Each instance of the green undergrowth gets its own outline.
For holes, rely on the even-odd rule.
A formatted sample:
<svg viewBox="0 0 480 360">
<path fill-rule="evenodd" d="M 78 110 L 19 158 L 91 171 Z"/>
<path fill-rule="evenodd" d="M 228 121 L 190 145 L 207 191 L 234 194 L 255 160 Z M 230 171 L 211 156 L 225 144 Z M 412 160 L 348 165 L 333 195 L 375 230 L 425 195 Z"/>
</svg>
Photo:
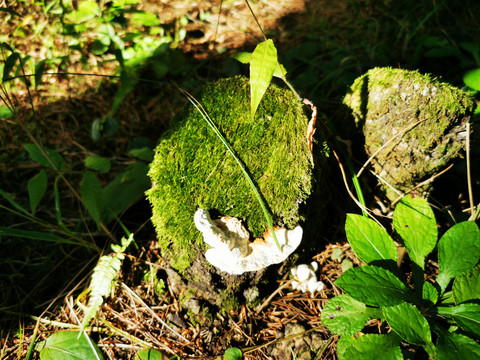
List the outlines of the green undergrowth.
<svg viewBox="0 0 480 360">
<path fill-rule="evenodd" d="M 149 174 L 154 185 L 147 193 L 153 208 L 153 220 L 163 253 L 172 260 L 172 265 L 179 270 L 185 270 L 197 255 L 192 246 L 203 248 L 202 236 L 194 226 L 193 218 L 195 211 L 200 208 L 211 210 L 213 215 L 231 216 L 243 219 L 253 237 L 260 237 L 268 229 L 261 208 L 258 204 L 238 165 L 203 119 L 198 111 L 188 104 L 173 118 L 170 130 L 160 140 Z M 255 183 L 273 215 L 274 224 L 291 228 L 304 219 L 300 211 L 300 206 L 312 192 L 312 165 L 306 137 L 308 120 L 303 111 L 303 107 L 292 92 L 271 85 L 258 109 L 254 120 L 250 120 L 249 84 L 247 78 L 238 77 L 230 79 L 224 79 L 206 86 L 197 94 L 197 98 L 240 158 Z"/>
</svg>

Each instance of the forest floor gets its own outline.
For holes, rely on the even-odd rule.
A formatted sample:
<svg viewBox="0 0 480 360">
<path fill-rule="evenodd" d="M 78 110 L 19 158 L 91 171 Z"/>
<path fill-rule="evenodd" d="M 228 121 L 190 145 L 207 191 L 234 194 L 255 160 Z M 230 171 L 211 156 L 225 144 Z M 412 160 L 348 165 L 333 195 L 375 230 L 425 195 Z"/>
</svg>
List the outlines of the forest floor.
<svg viewBox="0 0 480 360">
<path fill-rule="evenodd" d="M 330 206 L 331 220 L 317 239 L 318 249 L 308 257 L 319 264 L 319 279 L 325 283 L 325 289 L 313 295 L 293 290 L 287 272 L 269 287 L 269 292 L 255 308 L 243 304 L 235 311 L 224 313 L 220 309 L 209 326 L 193 321 L 179 304 L 180 294 L 174 292 L 167 281 L 154 229 L 150 222 L 151 209 L 144 197 L 134 202 L 104 232 L 86 224 L 85 211 L 76 195 L 85 172 L 84 159 L 91 154 L 111 159 L 112 168 L 99 176 L 102 186 L 109 183 L 137 161 L 128 152 L 140 143 L 153 147 L 167 127 L 170 119 L 186 101 L 174 84 L 191 91 L 216 78 L 248 73 L 248 67 L 233 60 L 230 55 L 239 51 L 251 51 L 266 36 L 273 39 L 289 78 L 299 93 L 314 102 L 319 110 L 319 120 L 334 120 L 347 116 L 341 100 L 354 79 L 373 67 L 388 66 L 420 70 L 461 87 L 464 72 L 480 65 L 480 30 L 478 26 L 479 5 L 477 1 L 407 1 L 402 5 L 390 1 L 320 0 L 250 1 L 251 10 L 245 1 L 148 0 L 140 3 L 137 9 L 158 15 L 160 26 L 173 38 L 168 44 L 169 50 L 152 62 L 144 61 L 136 68 L 139 79 L 124 96 L 114 114 L 116 131 L 109 133 L 107 124 L 95 136 L 91 124 L 97 119 L 106 119 L 118 97 L 118 63 L 112 53 L 92 54 L 91 28 L 84 31 L 80 51 L 72 45 L 70 37 L 59 33 L 60 25 L 49 22 L 51 14 L 40 4 L 16 0 L 11 7 L 19 16 L 0 12 L 3 33 L 0 39 L 20 53 L 37 61 L 51 57 L 59 58 L 47 68 L 40 82 L 3 79 L 2 100 L 16 109 L 15 117 L 0 114 L 0 164 L 2 197 L 0 201 L 1 226 L 49 232 L 65 228 L 79 232 L 85 243 L 94 244 L 97 251 L 85 246 L 0 235 L 0 358 L 5 359 L 25 359 L 31 345 L 46 339 L 52 333 L 77 326 L 82 313 L 78 303 L 85 303 L 85 291 L 100 254 L 109 254 L 111 240 L 122 238 L 124 226 L 135 235 L 136 245 L 128 249 L 117 284 L 92 324 L 92 337 L 108 359 L 132 359 L 139 349 L 147 345 L 184 359 L 216 359 L 232 347 L 241 348 L 245 359 L 292 359 L 292 352 L 299 359 L 336 359 L 336 338 L 322 324 L 320 318 L 325 302 L 341 292 L 333 283 L 342 273 L 345 259 L 358 266 L 359 261 L 347 242 L 343 228 L 347 212 L 360 212 L 349 196 L 341 177 L 341 163 L 335 168 L 336 200 Z M 33 140 L 63 155 L 68 169 L 62 176 L 48 171 L 48 190 L 33 215 L 26 216 L 12 204 L 29 204 L 28 182 L 45 166 L 31 160 L 23 145 Z M 454 223 L 454 217 L 468 208 L 466 178 L 462 178 L 462 164 L 457 164 L 460 170 L 445 177 L 441 192 L 435 201 L 436 213 L 443 231 Z M 381 216 L 382 221 L 389 229 L 392 209 L 373 177 L 361 180 L 368 207 Z M 165 61 L 165 75 L 156 78 L 158 67 L 155 61 Z M 26 73 L 36 72 L 35 63 L 26 58 Z M 425 358 L 425 353 L 415 348 L 410 353 L 410 358 Z M 382 322 L 373 320 L 365 329 L 379 329 Z M 358 169 L 366 159 L 361 157 L 353 159 Z M 58 221 L 58 199 L 61 199 L 61 221 Z M 480 178 L 474 173 L 474 186 L 478 187 Z M 35 351 L 31 358 L 39 358 Z"/>
</svg>

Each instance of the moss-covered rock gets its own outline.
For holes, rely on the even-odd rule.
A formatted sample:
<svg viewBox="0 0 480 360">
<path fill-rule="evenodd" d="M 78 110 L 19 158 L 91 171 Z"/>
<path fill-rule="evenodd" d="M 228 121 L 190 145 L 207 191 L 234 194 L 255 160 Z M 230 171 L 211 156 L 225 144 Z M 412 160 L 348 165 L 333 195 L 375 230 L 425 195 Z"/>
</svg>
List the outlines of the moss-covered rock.
<svg viewBox="0 0 480 360">
<path fill-rule="evenodd" d="M 406 191 L 439 171 L 454 158 L 460 155 L 464 147 L 465 124 L 471 118 L 475 105 L 474 101 L 462 90 L 417 72 L 390 68 L 374 68 L 355 80 L 343 103 L 351 108 L 357 125 L 364 133 L 366 153 L 370 156 L 376 153 L 379 148 L 384 147 L 374 158 L 373 165 L 376 173 L 385 181 L 398 190 Z M 392 200 L 399 196 L 387 186 L 386 195 Z M 417 122 L 419 123 L 404 134 L 400 134 Z M 387 144 L 390 139 L 398 134 L 394 140 Z"/>
<path fill-rule="evenodd" d="M 238 285 L 242 277 L 228 276 L 208 267 L 202 255 L 206 249 L 201 233 L 194 226 L 194 214 L 198 208 L 208 209 L 213 219 L 217 216 L 232 216 L 242 220 L 253 238 L 262 236 L 268 228 L 263 212 L 237 163 L 194 106 L 188 104 L 173 118 L 170 128 L 162 137 L 155 151 L 155 155 L 149 173 L 153 186 L 147 193 L 153 212 L 152 221 L 155 227 L 162 255 L 170 266 L 180 273 L 187 283 L 202 291 L 211 289 L 211 281 L 223 284 L 218 286 L 232 293 L 241 291 Z M 291 229 L 304 220 L 303 205 L 313 190 L 313 166 L 307 142 L 307 128 L 309 119 L 305 116 L 303 106 L 290 91 L 271 84 L 261 103 L 254 120 L 250 121 L 250 91 L 248 78 L 237 77 L 223 80 L 204 86 L 195 96 L 242 161 L 265 201 L 273 217 L 274 225 Z M 224 293 L 215 295 L 211 294 L 200 296 L 220 303 Z M 316 157 L 315 168 L 320 168 L 325 159 L 324 155 Z M 316 148 L 321 149 L 325 145 L 316 143 Z M 249 274 L 251 280 L 259 274 Z"/>
</svg>

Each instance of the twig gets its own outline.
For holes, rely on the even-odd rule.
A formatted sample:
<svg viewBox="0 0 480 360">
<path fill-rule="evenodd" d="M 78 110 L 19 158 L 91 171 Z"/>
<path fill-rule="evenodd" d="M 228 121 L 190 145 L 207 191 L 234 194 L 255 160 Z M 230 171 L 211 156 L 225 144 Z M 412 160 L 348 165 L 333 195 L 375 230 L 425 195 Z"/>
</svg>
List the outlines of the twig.
<svg viewBox="0 0 480 360">
<path fill-rule="evenodd" d="M 422 122 L 426 120 L 427 119 L 422 119 L 409 126 L 398 133 L 396 134 L 391 138 L 372 154 L 357 173 L 357 179 L 361 175 L 363 171 L 370 162 L 375 158 L 378 153 L 384 149 L 395 139 L 400 136 L 402 136 L 407 132 Z"/>
<path fill-rule="evenodd" d="M 392 206 L 393 206 L 402 199 L 402 197 L 412 192 L 418 188 L 431 182 L 436 178 L 442 175 L 453 167 L 454 163 L 447 167 L 447 168 L 436 174 L 426 180 L 421 182 L 413 187 L 409 189 L 403 194 L 397 198 L 392 202 Z"/>
<path fill-rule="evenodd" d="M 475 220 L 475 207 L 474 202 L 472 185 L 471 176 L 470 145 L 470 124 L 471 123 L 467 122 L 466 127 L 466 157 L 467 177 L 468 191 L 470 207 L 470 215 L 471 213 L 469 220 Z"/>
<path fill-rule="evenodd" d="M 184 337 L 175 330 L 172 328 L 161 319 L 144 301 L 132 290 L 125 284 L 122 281 L 122 286 L 127 292 L 133 296 L 135 300 L 139 302 L 142 306 L 144 306 L 151 315 L 165 327 L 169 330 L 175 335 L 189 344 L 189 340 Z"/>
<path fill-rule="evenodd" d="M 283 284 L 268 297 L 260 306 L 256 308 L 255 313 L 258 314 L 265 308 L 280 291 L 287 287 L 291 284 L 293 280 L 289 280 Z"/>
</svg>

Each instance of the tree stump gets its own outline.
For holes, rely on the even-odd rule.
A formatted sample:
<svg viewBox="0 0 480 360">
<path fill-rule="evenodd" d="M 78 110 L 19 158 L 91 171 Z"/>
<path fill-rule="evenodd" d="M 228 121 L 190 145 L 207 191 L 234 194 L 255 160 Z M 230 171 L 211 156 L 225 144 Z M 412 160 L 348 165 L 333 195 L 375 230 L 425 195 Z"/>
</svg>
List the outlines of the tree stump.
<svg viewBox="0 0 480 360">
<path fill-rule="evenodd" d="M 178 291 L 183 291 L 183 298 L 213 304 L 226 312 L 237 305 L 240 297 L 243 303 L 256 293 L 255 286 L 262 277 L 263 270 L 246 272 L 240 275 L 230 275 L 212 266 L 205 259 L 204 255 L 209 246 L 204 243 L 202 235 L 195 226 L 194 216 L 198 209 L 207 209 L 212 219 L 232 217 L 240 220 L 250 235 L 250 240 L 262 239 L 268 228 L 264 215 L 238 164 L 195 107 L 188 102 L 172 120 L 171 126 L 159 141 L 149 173 L 153 186 L 147 193 L 153 212 L 152 221 L 155 227 L 162 256 L 168 264 L 169 277 L 179 284 Z M 236 77 L 221 80 L 203 87 L 195 96 L 237 155 L 264 199 L 276 227 L 292 230 L 305 220 L 305 205 L 315 186 L 314 173 L 320 173 L 327 157 L 327 149 L 323 141 L 315 144 L 317 150 L 313 164 L 307 140 L 308 119 L 303 106 L 291 91 L 270 85 L 258 109 L 254 120 L 250 120 L 250 88 L 248 78 Z"/>
<path fill-rule="evenodd" d="M 344 103 L 351 109 L 357 126 L 363 133 L 365 138 L 365 148 L 368 156 L 374 156 L 372 161 L 375 172 L 383 183 L 386 195 L 392 201 L 400 195 L 391 188 L 405 192 L 442 170 L 453 159 L 461 155 L 465 146 L 465 125 L 472 117 L 475 104 L 473 100 L 468 94 L 457 88 L 417 72 L 390 68 L 374 68 L 355 80 L 349 92 L 344 99 Z M 428 185 L 424 185 L 414 191 L 421 192 L 428 189 Z"/>
</svg>

